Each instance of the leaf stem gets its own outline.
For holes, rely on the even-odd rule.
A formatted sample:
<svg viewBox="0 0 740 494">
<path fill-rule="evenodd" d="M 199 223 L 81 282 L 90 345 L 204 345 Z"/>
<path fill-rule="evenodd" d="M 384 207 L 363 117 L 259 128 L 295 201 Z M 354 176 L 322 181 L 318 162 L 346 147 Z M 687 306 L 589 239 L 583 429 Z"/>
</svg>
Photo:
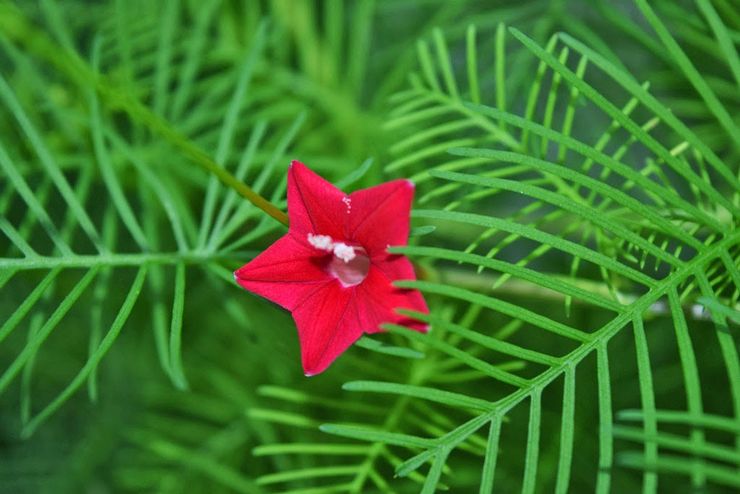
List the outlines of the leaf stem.
<svg viewBox="0 0 740 494">
<path fill-rule="evenodd" d="M 564 303 L 568 295 L 529 282 L 510 278 L 504 285 L 496 286 L 500 276 L 474 272 L 469 270 L 445 267 L 432 270 L 426 264 L 423 269 L 429 274 L 428 279 L 448 285 L 484 293 L 496 292 L 508 295 L 543 301 L 560 302 Z M 608 286 L 604 283 L 592 280 L 564 276 L 563 280 L 568 281 L 594 294 L 611 298 L 611 293 Z M 682 301 L 681 305 L 686 316 L 696 320 L 711 320 L 710 314 L 704 310 L 704 306 L 692 299 Z M 643 295 L 632 293 L 624 293 L 620 291 L 616 291 L 618 302 L 626 307 L 638 300 Z M 668 311 L 664 303 L 657 301 L 645 309 L 648 316 L 668 315 Z M 573 303 L 586 302 L 573 297 Z M 728 307 L 733 305 L 728 302 Z"/>
<path fill-rule="evenodd" d="M 159 135 L 181 151 L 187 157 L 196 164 L 219 179 L 223 184 L 232 189 L 277 221 L 288 226 L 288 217 L 286 213 L 237 178 L 217 163 L 206 153 L 177 131 L 164 119 L 156 114 L 127 92 L 117 87 L 105 77 L 96 73 L 78 55 L 59 46 L 44 33 L 29 22 L 21 11 L 11 4 L 3 1 L 0 5 L 0 32 L 17 44 L 25 46 L 30 52 L 40 56 L 52 64 L 74 82 L 83 87 L 92 85 L 110 109 L 120 109 L 154 133 Z"/>
<path fill-rule="evenodd" d="M 85 268 L 109 266 L 121 267 L 128 266 L 135 267 L 147 264 L 165 264 L 217 262 L 222 261 L 239 262 L 245 258 L 252 258 L 259 252 L 251 251 L 234 252 L 222 255 L 203 251 L 190 251 L 188 252 L 175 252 L 128 254 L 124 253 L 116 254 L 76 255 L 59 257 L 51 256 L 40 256 L 21 258 L 10 258 L 0 259 L 0 271 L 11 270 L 29 270 L 63 268 Z"/>
</svg>

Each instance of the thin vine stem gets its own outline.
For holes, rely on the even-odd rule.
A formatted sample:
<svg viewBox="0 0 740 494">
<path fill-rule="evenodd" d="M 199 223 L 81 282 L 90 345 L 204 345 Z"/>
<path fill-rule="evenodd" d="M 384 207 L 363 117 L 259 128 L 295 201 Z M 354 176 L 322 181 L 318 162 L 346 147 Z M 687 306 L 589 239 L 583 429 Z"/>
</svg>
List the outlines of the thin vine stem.
<svg viewBox="0 0 740 494">
<path fill-rule="evenodd" d="M 206 153 L 177 131 L 164 119 L 149 109 L 127 92 L 117 87 L 105 77 L 96 73 L 78 55 L 59 46 L 44 33 L 29 22 L 20 10 L 5 1 L 0 6 L 0 32 L 17 44 L 25 46 L 29 51 L 42 57 L 55 66 L 77 84 L 84 87 L 92 84 L 108 107 L 124 111 L 134 120 L 142 124 L 152 132 L 159 135 L 181 151 L 188 158 L 203 169 L 217 177 L 224 185 L 232 189 L 278 222 L 288 226 L 289 222 L 287 214 L 217 163 Z"/>
<path fill-rule="evenodd" d="M 459 287 L 483 293 L 502 293 L 508 296 L 520 296 L 527 299 L 551 302 L 565 302 L 568 295 L 541 287 L 529 282 L 511 278 L 505 285 L 497 286 L 497 282 L 502 276 L 480 273 L 476 273 L 466 270 L 447 267 L 436 268 L 427 278 L 442 284 Z M 711 314 L 705 310 L 705 306 L 695 300 L 699 296 L 682 301 L 681 305 L 686 316 L 694 320 L 711 320 Z M 612 293 L 606 283 L 580 278 L 562 277 L 582 288 L 599 295 L 608 296 Z M 618 302 L 626 307 L 641 298 L 642 294 L 616 291 Z M 661 301 L 657 301 L 645 309 L 646 313 L 655 316 L 668 314 L 666 306 Z M 587 305 L 587 302 L 574 298 L 573 303 Z M 723 303 L 733 308 L 731 301 L 722 299 Z M 429 270 L 428 266 L 424 266 L 424 270 Z"/>
</svg>

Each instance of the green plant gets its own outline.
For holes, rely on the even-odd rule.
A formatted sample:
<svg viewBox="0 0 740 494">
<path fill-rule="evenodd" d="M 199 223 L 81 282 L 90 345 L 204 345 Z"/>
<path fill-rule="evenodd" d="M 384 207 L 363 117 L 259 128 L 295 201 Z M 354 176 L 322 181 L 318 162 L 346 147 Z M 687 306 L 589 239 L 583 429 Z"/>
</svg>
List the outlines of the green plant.
<svg viewBox="0 0 740 494">
<path fill-rule="evenodd" d="M 432 15 L 410 13 L 405 25 L 422 27 L 402 34 L 388 21 L 414 6 L 390 2 L 322 3 L 273 1 L 251 9 L 235 3 L 104 5 L 40 3 L 38 13 L 1 3 L 2 80 L 0 228 L 8 240 L 0 267 L 2 392 L 17 391 L 17 403 L 0 408 L 3 421 L 31 439 L 8 447 L 11 473 L 26 449 L 41 461 L 63 434 L 54 429 L 80 409 L 100 438 L 71 456 L 76 467 L 30 487 L 62 485 L 71 492 L 95 479 L 118 490 L 276 492 L 582 492 L 656 492 L 670 489 L 728 493 L 740 486 L 740 369 L 737 316 L 740 295 L 739 170 L 740 15 L 730 2 L 698 0 L 695 7 L 635 0 L 640 22 L 622 4 L 563 2 L 502 6 L 488 10 L 474 2 L 430 2 Z M 231 270 L 263 249 L 283 228 L 260 209 L 284 208 L 284 169 L 293 156 L 312 164 L 346 187 L 371 184 L 382 174 L 412 177 L 418 187 L 411 246 L 393 248 L 417 261 L 424 279 L 398 284 L 423 290 L 433 312 L 410 315 L 432 323 L 429 336 L 389 326 L 387 335 L 364 339 L 326 374 L 306 381 L 300 374 L 290 321 L 282 312 L 233 288 Z M 87 408 L 73 394 L 84 386 L 97 407 Z M 51 36 L 27 18 L 42 20 Z"/>
</svg>

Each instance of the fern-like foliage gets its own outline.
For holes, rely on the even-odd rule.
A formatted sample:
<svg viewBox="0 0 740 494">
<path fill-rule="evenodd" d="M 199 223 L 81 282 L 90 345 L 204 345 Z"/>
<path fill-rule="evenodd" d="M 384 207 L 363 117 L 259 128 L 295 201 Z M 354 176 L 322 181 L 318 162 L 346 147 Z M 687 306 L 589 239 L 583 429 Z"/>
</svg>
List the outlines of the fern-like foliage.
<svg viewBox="0 0 740 494">
<path fill-rule="evenodd" d="M 695 8 L 674 2 L 457 2 L 290 2 L 60 2 L 44 0 L 37 4 L 0 2 L 0 346 L 1 488 L 14 492 L 76 492 L 91 478 L 121 492 L 474 492 L 733 492 L 740 487 L 740 362 L 738 358 L 740 104 L 740 15 L 729 0 L 697 0 Z M 303 159 L 347 190 L 394 175 L 411 177 L 418 185 L 411 246 L 393 248 L 416 262 L 420 281 L 397 283 L 424 291 L 432 313 L 406 313 L 432 325 L 428 336 L 389 325 L 387 334 L 361 340 L 326 373 L 306 381 L 300 374 L 288 315 L 235 289 L 231 272 L 280 234 L 282 226 L 243 198 L 256 191 L 284 210 L 284 170 L 291 157 Z M 71 398 L 83 387 L 96 406 L 88 408 Z M 38 476 L 39 464 L 67 459 Z M 75 429 L 84 430 L 74 448 L 66 445 Z"/>
<path fill-rule="evenodd" d="M 215 145 L 214 161 L 232 172 L 238 180 L 250 180 L 258 193 L 271 185 L 304 118 L 299 114 L 292 122 L 244 119 L 240 115 L 259 104 L 247 100 L 246 93 L 262 55 L 267 32 L 264 24 L 258 27 L 225 86 L 203 94 L 210 74 L 220 65 L 218 58 L 201 56 L 207 24 L 182 34 L 190 53 L 173 54 L 177 9 L 167 10 L 165 24 L 170 27 L 157 38 L 157 57 L 139 56 L 154 33 L 153 26 L 145 26 L 123 46 L 107 43 L 106 28 L 92 43 L 89 62 L 75 57 L 72 52 L 63 52 L 62 60 L 55 60 L 54 41 L 39 33 L 15 8 L 3 5 L 3 22 L 12 26 L 4 43 L 14 70 L 0 78 L 0 96 L 4 110 L 0 163 L 3 171 L 2 218 L 0 225 L 8 243 L 3 246 L 2 274 L 3 298 L 4 321 L 0 333 L 6 358 L 15 353 L 0 378 L 2 392 L 19 379 L 22 432 L 28 436 L 76 391 L 86 385 L 93 401 L 97 396 L 97 367 L 125 327 L 135 305 L 146 305 L 161 367 L 178 389 L 188 388 L 181 357 L 181 347 L 186 288 L 193 266 L 205 269 L 208 283 L 217 285 L 233 277 L 223 263 L 251 257 L 243 247 L 280 226 L 212 177 L 205 182 L 186 159 Z M 43 359 L 44 344 L 48 339 L 65 338 L 66 324 L 89 326 L 88 355 L 73 353 L 69 361 L 80 360 L 79 369 L 61 381 L 62 389 L 40 408 L 31 404 L 34 365 Z M 33 38 L 39 56 L 68 67 L 71 81 L 59 80 L 57 93 L 48 93 L 43 66 L 28 62 L 12 43 Z M 57 20 L 59 43 L 70 43 L 71 35 L 53 3 L 44 3 L 49 18 Z M 126 88 L 145 73 L 154 78 L 151 92 L 134 95 Z M 124 74 L 95 82 L 95 74 L 114 63 L 127 69 Z M 122 111 L 136 126 L 128 137 L 119 116 Z M 58 148 L 51 138 L 72 136 L 67 148 Z M 276 201 L 285 191 L 278 187 L 271 191 Z M 30 324 L 27 335 L 18 334 L 15 329 Z M 52 98 L 67 98 L 68 104 L 61 106 Z M 124 29 L 138 29 L 137 24 L 127 24 Z M 80 73 L 92 79 L 77 79 Z M 201 132 L 203 126 L 216 131 Z"/>
<path fill-rule="evenodd" d="M 494 66 L 480 66 L 478 31 L 471 26 L 465 35 L 465 65 L 457 68 L 442 30 L 418 44 L 420 72 L 412 76 L 410 88 L 397 94 L 385 128 L 399 136 L 386 171 L 411 175 L 424 187 L 414 217 L 434 229 L 419 245 L 392 249 L 431 267 L 427 279 L 397 285 L 422 290 L 432 301 L 432 314 L 405 313 L 431 324 L 433 331 L 427 336 L 389 326 L 390 333 L 427 354 L 402 378 L 345 382 L 344 390 L 388 397 L 382 419 L 368 420 L 355 414 L 344 422 L 322 425 L 323 432 L 372 444 L 365 450 L 351 443 L 267 445 L 256 450 L 257 455 L 328 454 L 333 461 L 265 477 L 264 483 L 329 476 L 343 479 L 329 484 L 338 492 L 386 491 L 399 484 L 386 484 L 385 464 L 429 492 L 451 486 L 484 492 L 568 492 L 594 488 L 598 492 L 658 492 L 687 476 L 694 490 L 737 488 L 740 453 L 740 367 L 733 316 L 740 292 L 740 247 L 736 221 L 740 207 L 740 186 L 732 157 L 737 153 L 737 127 L 708 84 L 646 2 L 637 3 L 669 55 L 724 132 L 729 151 L 708 144 L 650 91 L 649 81 L 636 78 L 618 64 L 567 34 L 554 35 L 544 47 L 517 30 L 500 26 L 483 46 L 494 48 Z M 699 2 L 719 40 L 726 29 L 707 2 Z M 263 390 L 271 398 L 291 402 L 288 391 Z M 506 57 L 515 57 L 524 68 L 511 74 Z M 578 425 L 596 417 L 597 431 Z M 260 411 L 253 415 L 266 419 L 275 415 Z M 335 405 L 351 414 L 349 405 Z"/>
</svg>

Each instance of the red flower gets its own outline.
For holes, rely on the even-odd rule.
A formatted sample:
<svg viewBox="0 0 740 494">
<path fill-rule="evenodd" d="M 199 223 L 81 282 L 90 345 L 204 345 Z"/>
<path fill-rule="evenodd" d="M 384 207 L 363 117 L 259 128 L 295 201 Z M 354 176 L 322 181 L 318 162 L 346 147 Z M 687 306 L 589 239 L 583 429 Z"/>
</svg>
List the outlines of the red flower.
<svg viewBox="0 0 740 494">
<path fill-rule="evenodd" d="M 396 180 L 347 195 L 297 161 L 293 161 L 288 172 L 288 210 L 290 225 L 289 232 L 253 260 L 235 272 L 235 278 L 241 286 L 278 304 L 291 312 L 298 329 L 304 373 L 309 376 L 322 372 L 342 353 L 365 333 L 379 333 L 382 322 L 402 324 L 424 333 L 428 327 L 393 312 L 398 307 L 429 312 L 420 291 L 395 288 L 391 282 L 401 279 L 416 279 L 413 268 L 408 258 L 387 253 L 387 246 L 406 245 L 409 232 L 409 215 L 414 189 L 414 184 L 406 180 Z"/>
</svg>

